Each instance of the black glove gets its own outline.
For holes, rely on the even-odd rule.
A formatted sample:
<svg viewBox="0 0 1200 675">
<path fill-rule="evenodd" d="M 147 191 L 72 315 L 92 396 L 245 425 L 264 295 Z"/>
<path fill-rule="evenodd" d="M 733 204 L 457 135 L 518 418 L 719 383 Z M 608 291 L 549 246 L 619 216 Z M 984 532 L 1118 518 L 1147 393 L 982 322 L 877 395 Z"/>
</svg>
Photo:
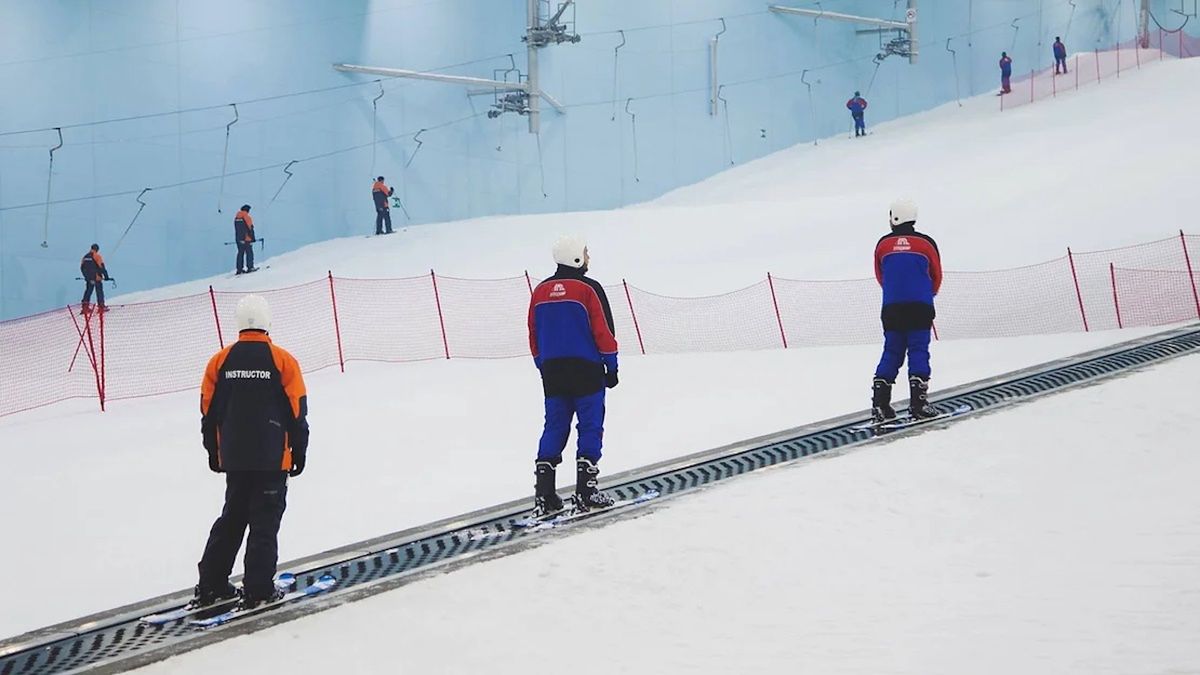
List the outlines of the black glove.
<svg viewBox="0 0 1200 675">
<path fill-rule="evenodd" d="M 615 388 L 618 384 L 618 374 L 616 370 L 612 370 L 605 373 L 605 384 L 606 388 L 610 389 Z"/>
<path fill-rule="evenodd" d="M 208 451 L 208 462 L 210 470 L 216 473 L 222 473 L 224 472 L 220 465 L 219 456 L 215 449 Z"/>
<path fill-rule="evenodd" d="M 289 476 L 294 477 L 300 476 L 305 467 L 306 461 L 306 449 L 300 448 L 292 448 L 292 469 L 288 472 Z"/>
</svg>

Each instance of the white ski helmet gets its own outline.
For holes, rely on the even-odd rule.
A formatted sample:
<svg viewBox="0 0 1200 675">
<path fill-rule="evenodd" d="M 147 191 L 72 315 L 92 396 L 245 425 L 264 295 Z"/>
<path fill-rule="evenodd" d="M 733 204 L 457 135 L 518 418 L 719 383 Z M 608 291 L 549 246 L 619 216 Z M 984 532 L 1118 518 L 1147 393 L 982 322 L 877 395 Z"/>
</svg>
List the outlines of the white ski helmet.
<svg viewBox="0 0 1200 675">
<path fill-rule="evenodd" d="M 895 228 L 905 223 L 914 222 L 917 220 L 917 206 L 913 200 L 906 198 L 895 199 L 890 207 L 889 218 L 891 227 Z"/>
<path fill-rule="evenodd" d="M 271 326 L 271 312 L 267 300 L 260 295 L 246 295 L 240 299 L 236 308 L 236 320 L 238 331 L 253 330 L 260 330 L 269 333 Z"/>
<path fill-rule="evenodd" d="M 552 249 L 554 261 L 558 264 L 577 269 L 585 267 L 587 260 L 587 243 L 582 237 L 568 235 L 558 238 Z"/>
</svg>

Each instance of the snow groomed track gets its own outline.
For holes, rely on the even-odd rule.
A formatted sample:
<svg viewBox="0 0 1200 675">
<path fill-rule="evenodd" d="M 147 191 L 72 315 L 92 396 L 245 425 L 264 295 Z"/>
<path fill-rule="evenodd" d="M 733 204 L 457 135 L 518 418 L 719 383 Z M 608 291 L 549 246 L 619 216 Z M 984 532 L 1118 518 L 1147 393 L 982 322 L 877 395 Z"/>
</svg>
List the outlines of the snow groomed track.
<svg viewBox="0 0 1200 675">
<path fill-rule="evenodd" d="M 340 582 L 331 595 L 279 607 L 258 617 L 202 633 L 183 621 L 162 627 L 141 626 L 137 619 L 142 615 L 175 607 L 186 601 L 188 593 L 181 593 L 37 631 L 0 644 L 0 675 L 122 671 L 408 583 L 426 574 L 517 551 L 570 531 L 566 527 L 538 533 L 514 527 L 514 522 L 528 508 L 526 499 L 356 544 L 280 567 L 296 572 L 300 584 L 307 584 L 323 574 L 333 574 Z M 665 462 L 611 477 L 604 486 L 619 498 L 631 498 L 655 489 L 667 498 L 727 478 L 820 453 L 884 440 L 905 432 L 877 437 L 856 427 L 864 421 L 865 413 L 857 413 Z M 935 404 L 945 411 L 966 403 L 978 413 L 1124 374 L 1133 369 L 1200 350 L 1200 330 L 1193 326 L 958 387 L 941 393 Z M 645 508 L 597 516 L 581 523 L 576 529 L 646 512 Z M 916 428 L 907 433 L 918 433 L 964 420 L 966 415 Z"/>
</svg>

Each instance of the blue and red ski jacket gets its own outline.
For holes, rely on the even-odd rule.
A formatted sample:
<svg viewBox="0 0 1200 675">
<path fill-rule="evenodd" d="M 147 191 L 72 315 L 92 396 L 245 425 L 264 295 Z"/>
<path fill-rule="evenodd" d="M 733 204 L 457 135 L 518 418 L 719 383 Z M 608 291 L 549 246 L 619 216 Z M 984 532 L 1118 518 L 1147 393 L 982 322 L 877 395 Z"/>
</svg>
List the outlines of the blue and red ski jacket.
<svg viewBox="0 0 1200 675">
<path fill-rule="evenodd" d="M 531 355 L 542 374 L 547 396 L 583 396 L 603 388 L 605 371 L 616 372 L 618 365 L 618 348 L 611 309 L 602 286 L 579 270 L 560 265 L 555 275 L 540 283 L 533 291 L 528 316 L 528 324 Z"/>
</svg>

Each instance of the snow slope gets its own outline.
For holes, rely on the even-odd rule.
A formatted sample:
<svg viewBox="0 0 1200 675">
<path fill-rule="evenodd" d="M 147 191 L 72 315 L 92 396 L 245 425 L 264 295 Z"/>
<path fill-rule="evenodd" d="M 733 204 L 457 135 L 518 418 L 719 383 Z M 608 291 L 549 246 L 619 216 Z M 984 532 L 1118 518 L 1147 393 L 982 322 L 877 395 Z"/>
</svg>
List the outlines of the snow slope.
<svg viewBox="0 0 1200 675">
<path fill-rule="evenodd" d="M 208 471 L 200 436 L 196 394 L 183 393 L 115 404 L 102 416 L 87 402 L 76 402 L 0 419 L 0 446 L 7 457 L 0 475 L 0 508 L 6 545 L 0 560 L 0 578 L 23 579 L 4 599 L 21 612 L 0 612 L 0 637 L 192 586 L 207 531 L 220 509 L 224 480 Z M 307 472 L 292 482 L 279 541 L 282 561 L 533 494 L 532 464 L 542 420 L 541 387 L 532 364 L 520 360 L 457 361 L 353 367 L 344 375 L 330 369 L 308 376 L 312 437 Z M 624 358 L 621 384 L 608 398 L 603 472 L 612 473 L 866 408 L 877 347 L 855 347 Z M 1122 332 L 939 343 L 934 347 L 935 387 L 947 387 L 1141 335 L 1148 331 Z M 560 485 L 570 485 L 575 475 L 569 469 L 560 473 Z M 31 565 L 22 552 L 48 552 Z"/>
<path fill-rule="evenodd" d="M 1193 673 L 1200 661 L 1200 596 L 1194 583 L 1200 562 L 1200 456 L 1195 452 L 1193 404 L 1180 395 L 1200 376 L 1200 357 L 1193 356 L 1100 386 L 1081 389 L 933 432 L 827 459 L 802 462 L 714 486 L 698 494 L 664 502 L 648 515 L 463 569 L 164 661 L 138 673 L 208 673 L 236 664 L 294 673 L 528 673 L 541 664 L 570 664 L 571 673 L 811 673 L 815 675 Z"/>
<path fill-rule="evenodd" d="M 223 290 L 281 287 L 320 278 L 328 268 L 341 277 L 397 277 L 427 274 L 431 266 L 440 274 L 470 278 L 492 278 L 547 271 L 546 250 L 562 232 L 581 232 L 590 239 L 596 275 L 609 283 L 623 277 L 650 291 L 674 295 L 704 295 L 760 282 L 767 271 L 797 279 L 871 278 L 870 247 L 886 227 L 887 205 L 898 195 L 912 195 L 921 207 L 920 226 L 938 239 L 949 270 L 980 270 L 1017 266 L 1059 257 L 1069 244 L 1078 251 L 1112 247 L 1172 236 L 1179 228 L 1194 229 L 1194 220 L 1178 197 L 1193 190 L 1191 173 L 1176 169 L 1200 143 L 1200 124 L 1170 123 L 1170 133 L 1149 133 L 1185 111 L 1200 110 L 1200 59 L 1154 63 L 1074 93 L 1001 113 L 995 96 L 985 95 L 877 126 L 866 139 L 832 138 L 787 149 L 637 207 L 610 211 L 494 217 L 408 228 L 394 236 L 375 239 L 356 237 L 321 243 L 270 259 L 272 269 L 241 279 L 219 277 L 125 296 L 115 302 L 204 292 L 210 283 Z M 263 237 L 286 223 L 258 222 Z M 373 231 L 373 222 L 363 222 L 363 234 Z"/>
<path fill-rule="evenodd" d="M 759 280 L 766 269 L 798 277 L 864 277 L 891 198 L 900 192 L 916 196 L 951 268 L 1009 265 L 1058 255 L 1065 242 L 1092 247 L 1146 240 L 1183 224 L 1182 205 L 1167 193 L 1190 194 L 1189 176 L 1164 164 L 1200 135 L 1195 125 L 1184 125 L 1162 138 L 1129 130 L 1200 105 L 1200 61 L 1163 63 L 1086 92 L 999 115 L 987 97 L 876 128 L 875 135 L 857 143 L 843 138 L 792 149 L 705 183 L 702 192 L 727 200 L 750 184 L 771 182 L 740 202 L 675 194 L 643 207 L 605 212 L 487 219 L 412 229 L 390 238 L 333 241 L 275 258 L 271 269 L 244 279 L 215 281 L 223 289 L 273 287 L 318 277 L 331 267 L 344 276 L 399 276 L 428 270 L 474 278 L 546 270 L 549 241 L 566 229 L 590 235 L 597 277 L 608 282 L 625 275 L 652 290 L 693 294 Z M 191 585 L 206 530 L 219 509 L 223 481 L 207 471 L 198 433 L 196 395 L 185 393 L 117 404 L 100 416 L 89 402 L 74 402 L 0 419 L 0 512 L 5 513 L 0 576 L 23 580 L 4 603 L 20 612 L 0 611 L 0 635 L 9 635 Z M 497 362 L 450 361 L 394 366 L 353 364 L 347 374 L 324 371 L 309 376 L 313 437 L 308 472 L 293 483 L 281 538 L 281 558 L 287 559 L 530 494 L 530 462 L 541 424 L 541 395 L 536 373 L 526 359 Z M 862 347 L 639 358 L 623 354 L 622 383 L 609 400 L 605 472 L 610 473 L 865 407 L 877 349 Z M 935 388 L 961 383 L 1143 334 L 1117 333 L 938 343 L 934 348 Z M 183 288 L 156 290 L 158 296 L 177 295 Z M 1005 246 L 995 246 L 995 233 L 1005 232 Z M 281 223 L 262 223 L 265 237 Z"/>
</svg>

